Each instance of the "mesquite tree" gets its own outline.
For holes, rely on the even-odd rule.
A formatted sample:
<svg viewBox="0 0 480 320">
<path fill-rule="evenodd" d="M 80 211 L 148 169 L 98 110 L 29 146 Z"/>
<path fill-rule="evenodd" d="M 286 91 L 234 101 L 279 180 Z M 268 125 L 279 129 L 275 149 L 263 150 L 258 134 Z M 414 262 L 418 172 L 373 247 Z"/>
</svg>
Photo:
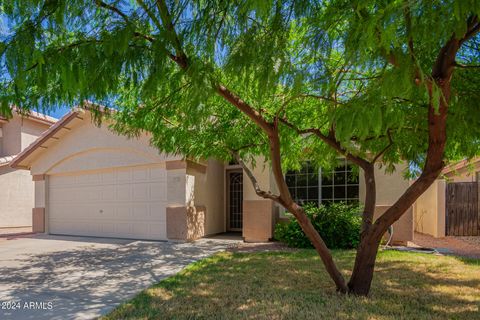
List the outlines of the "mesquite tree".
<svg viewBox="0 0 480 320">
<path fill-rule="evenodd" d="M 362 1 L 356 5 L 348 1 L 98 1 L 10 1 L 2 3 L 2 20 L 6 25 L 0 49 L 2 70 L 0 99 L 3 112 L 8 114 L 10 102 L 24 109 L 35 107 L 47 109 L 64 104 L 74 104 L 86 99 L 117 108 L 115 130 L 132 136 L 144 130 L 152 133 L 152 143 L 161 150 L 198 158 L 238 159 L 240 163 L 252 163 L 257 155 L 262 155 L 269 160 L 278 190 L 262 190 L 248 167 L 244 166 L 259 196 L 276 201 L 294 215 L 319 254 L 338 291 L 365 295 L 369 292 L 378 247 L 383 234 L 437 178 L 447 159 L 478 154 L 478 114 L 476 102 L 480 83 L 476 71 L 479 50 L 476 36 L 479 28 L 477 1 L 440 1 L 424 3 L 411 1 Z M 319 166 L 332 165 L 339 153 L 363 169 L 367 188 L 361 238 L 351 279 L 347 283 L 320 236 L 307 217 L 301 205 L 292 198 L 284 177 L 284 170 L 298 167 L 301 160 L 308 159 Z M 388 211 L 374 221 L 375 187 L 374 164 L 379 162 L 389 167 L 401 161 L 411 161 L 422 169 L 418 178 Z M 452 137 L 447 144 L 447 132 Z"/>
</svg>

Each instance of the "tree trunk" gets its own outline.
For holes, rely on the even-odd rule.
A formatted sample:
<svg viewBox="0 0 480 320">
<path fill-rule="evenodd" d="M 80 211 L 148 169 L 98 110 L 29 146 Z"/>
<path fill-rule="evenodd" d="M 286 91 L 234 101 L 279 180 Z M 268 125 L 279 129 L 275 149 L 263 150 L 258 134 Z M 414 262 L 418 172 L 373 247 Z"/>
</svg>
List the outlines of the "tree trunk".
<svg viewBox="0 0 480 320">
<path fill-rule="evenodd" d="M 309 238 L 320 257 L 324 265 L 326 270 L 334 282 L 336 286 L 337 291 L 341 293 L 347 293 L 347 287 L 345 280 L 343 276 L 337 267 L 330 252 L 330 251 L 308 217 L 305 213 L 304 209 L 295 203 L 293 203 L 286 208 L 296 217 L 296 218 L 305 234 Z"/>
<path fill-rule="evenodd" d="M 303 208 L 294 202 L 292 198 L 285 180 L 281 164 L 280 141 L 278 133 L 277 122 L 275 126 L 268 136 L 269 139 L 270 153 L 272 164 L 272 170 L 280 195 L 279 203 L 285 207 L 289 212 L 295 216 L 305 234 L 309 238 L 325 266 L 326 270 L 334 282 L 338 291 L 342 293 L 347 293 L 347 286 L 344 277 L 338 269 L 328 248 L 306 214 Z"/>
<path fill-rule="evenodd" d="M 361 166 L 364 172 L 366 190 L 364 211 L 362 217 L 362 225 L 360 237 L 360 242 L 358 247 L 353 270 L 352 275 L 348 283 L 348 290 L 351 294 L 367 296 L 368 295 L 373 277 L 374 267 L 380 240 L 376 241 L 372 239 L 370 231 L 372 226 L 376 204 L 376 184 L 374 172 L 374 164 L 370 163 Z"/>
<path fill-rule="evenodd" d="M 368 296 L 373 278 L 373 277 L 378 248 L 380 243 L 380 239 L 374 239 L 370 233 L 362 239 L 358 248 L 352 275 L 348 283 L 348 289 L 350 294 L 362 296 Z"/>
<path fill-rule="evenodd" d="M 362 220 L 361 239 L 367 234 L 373 222 L 374 215 L 376 204 L 376 182 L 374 172 L 374 164 L 370 163 L 362 166 L 364 172 L 365 184 L 365 188 L 366 192 L 365 197 L 364 208 L 362 216 Z"/>
</svg>

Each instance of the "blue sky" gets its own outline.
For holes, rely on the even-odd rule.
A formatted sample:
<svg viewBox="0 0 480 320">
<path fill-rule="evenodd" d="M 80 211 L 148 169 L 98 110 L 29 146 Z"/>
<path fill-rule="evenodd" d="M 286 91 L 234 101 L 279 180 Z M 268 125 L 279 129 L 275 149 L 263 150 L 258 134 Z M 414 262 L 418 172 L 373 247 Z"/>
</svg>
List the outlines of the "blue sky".
<svg viewBox="0 0 480 320">
<path fill-rule="evenodd" d="M 45 113 L 48 115 L 54 117 L 58 119 L 62 117 L 64 115 L 70 111 L 70 108 L 68 107 L 61 107 L 60 109 L 52 110 Z"/>
</svg>

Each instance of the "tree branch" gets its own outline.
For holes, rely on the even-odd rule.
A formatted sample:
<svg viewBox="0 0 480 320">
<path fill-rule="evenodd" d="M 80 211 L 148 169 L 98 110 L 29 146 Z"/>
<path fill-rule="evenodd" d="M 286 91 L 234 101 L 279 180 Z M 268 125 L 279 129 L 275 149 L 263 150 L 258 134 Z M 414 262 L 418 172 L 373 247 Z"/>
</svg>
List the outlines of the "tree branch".
<svg viewBox="0 0 480 320">
<path fill-rule="evenodd" d="M 273 128 L 272 124 L 265 120 L 265 119 L 260 113 L 230 90 L 221 84 L 213 83 L 213 86 L 217 93 L 227 101 L 251 119 L 256 124 L 268 135 L 273 135 Z M 170 32 L 174 40 L 174 47 L 176 51 L 176 55 L 170 53 L 169 55 L 171 60 L 175 62 L 182 70 L 187 70 L 189 66 L 189 61 L 181 46 L 181 43 L 173 25 L 170 14 L 164 0 L 158 0 L 157 3 L 161 18 L 165 28 Z"/>
<path fill-rule="evenodd" d="M 350 153 L 346 149 L 342 147 L 340 142 L 335 138 L 335 134 L 333 128 L 328 135 L 323 134 L 320 129 L 316 128 L 299 129 L 298 127 L 294 125 L 284 118 L 280 118 L 279 121 L 285 125 L 296 131 L 299 134 L 306 134 L 308 133 L 313 134 L 319 138 L 324 142 L 346 158 L 356 164 L 362 168 L 365 168 L 370 165 L 370 162 L 358 156 L 356 156 Z"/>
<path fill-rule="evenodd" d="M 393 140 L 391 136 L 390 130 L 387 130 L 387 136 L 389 140 L 389 144 L 375 156 L 371 162 L 373 164 L 390 148 L 393 144 Z"/>
<path fill-rule="evenodd" d="M 158 10 L 160 14 L 161 20 L 165 29 L 171 36 L 173 40 L 173 46 L 175 50 L 176 63 L 178 63 L 183 69 L 187 69 L 188 65 L 188 60 L 186 55 L 183 49 L 182 44 L 176 32 L 167 6 L 164 0 L 156 0 Z"/>
<path fill-rule="evenodd" d="M 311 94 L 301 94 L 300 97 L 311 98 L 315 98 L 315 99 L 327 101 L 332 102 L 336 104 L 343 104 L 337 101 L 339 100 L 330 97 L 322 96 Z"/>
<path fill-rule="evenodd" d="M 143 9 L 144 11 L 149 17 L 157 27 L 160 31 L 162 28 L 162 26 L 160 22 L 157 18 L 150 10 L 146 5 L 144 1 L 140 0 L 137 0 L 137 1 Z"/>
<path fill-rule="evenodd" d="M 461 45 L 476 35 L 480 30 L 480 23 L 478 20 L 478 16 L 475 15 L 470 17 L 467 22 L 468 26 L 467 27 L 467 31 L 464 36 L 460 40 L 460 45 Z"/>
<path fill-rule="evenodd" d="M 96 0 L 95 3 L 100 7 L 104 8 L 113 12 L 122 17 L 127 24 L 130 24 L 130 21 L 128 15 L 122 12 L 121 10 L 114 6 L 106 3 L 100 0 Z M 156 39 L 150 35 L 146 35 L 141 33 L 137 31 L 134 31 L 134 35 L 145 39 L 151 42 L 152 42 Z"/>
<path fill-rule="evenodd" d="M 414 52 L 414 44 L 412 36 L 412 27 L 411 12 L 408 0 L 405 0 L 404 3 L 405 7 L 404 8 L 404 16 L 406 27 L 406 33 L 408 40 L 408 48 L 412 61 L 416 60 L 415 59 Z"/>
<path fill-rule="evenodd" d="M 113 12 L 122 17 L 125 21 L 125 22 L 129 23 L 129 19 L 127 14 L 124 13 L 120 10 L 114 6 L 106 3 L 100 0 L 96 0 L 95 2 L 97 5 L 98 6 L 104 8 Z"/>
<path fill-rule="evenodd" d="M 273 200 L 274 201 L 280 203 L 280 198 L 279 196 L 274 194 L 269 191 L 265 191 L 261 189 L 253 173 L 243 161 L 239 155 L 237 151 L 231 150 L 231 153 L 236 160 L 242 167 L 244 171 L 250 180 L 254 188 L 256 194 L 260 197 Z"/>
</svg>

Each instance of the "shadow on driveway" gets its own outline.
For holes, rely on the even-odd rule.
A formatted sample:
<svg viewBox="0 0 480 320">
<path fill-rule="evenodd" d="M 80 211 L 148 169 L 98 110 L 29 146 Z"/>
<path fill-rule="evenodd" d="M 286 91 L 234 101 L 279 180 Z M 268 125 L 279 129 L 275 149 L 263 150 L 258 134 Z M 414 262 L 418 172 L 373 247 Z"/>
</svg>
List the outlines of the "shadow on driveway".
<svg viewBox="0 0 480 320">
<path fill-rule="evenodd" d="M 20 310 L 0 310 L 0 319 L 92 319 L 108 312 L 122 302 L 151 285 L 178 272 L 188 264 L 235 245 L 238 241 L 232 240 L 204 239 L 191 243 L 153 242 L 114 239 L 39 235 L 31 238 L 21 238 L 0 243 L 0 302 L 20 301 Z"/>
</svg>

